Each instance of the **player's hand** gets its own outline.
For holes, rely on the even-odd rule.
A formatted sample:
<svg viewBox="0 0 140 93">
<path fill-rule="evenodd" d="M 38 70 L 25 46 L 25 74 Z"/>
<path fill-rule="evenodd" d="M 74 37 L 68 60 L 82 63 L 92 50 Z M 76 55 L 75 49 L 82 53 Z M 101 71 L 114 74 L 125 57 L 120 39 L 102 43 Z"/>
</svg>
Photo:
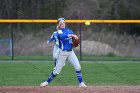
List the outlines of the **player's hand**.
<svg viewBox="0 0 140 93">
<path fill-rule="evenodd" d="M 59 46 L 59 42 L 55 42 L 57 46 L 58 44 Z"/>
<path fill-rule="evenodd" d="M 48 44 L 51 42 L 47 41 L 47 45 Z"/>
<path fill-rule="evenodd" d="M 77 35 L 69 34 L 68 37 L 72 37 L 76 39 L 78 39 L 78 36 Z"/>
</svg>

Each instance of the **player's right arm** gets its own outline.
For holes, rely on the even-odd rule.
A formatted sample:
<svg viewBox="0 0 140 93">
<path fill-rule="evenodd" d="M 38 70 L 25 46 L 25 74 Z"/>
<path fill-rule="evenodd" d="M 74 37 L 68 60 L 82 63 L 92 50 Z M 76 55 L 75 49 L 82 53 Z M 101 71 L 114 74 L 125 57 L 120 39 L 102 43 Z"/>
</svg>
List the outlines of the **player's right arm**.
<svg viewBox="0 0 140 93">
<path fill-rule="evenodd" d="M 54 32 L 54 33 L 53 37 L 54 35 L 54 40 L 56 45 L 59 45 L 58 32 Z"/>
<path fill-rule="evenodd" d="M 48 43 L 52 42 L 54 40 L 54 36 L 53 33 L 47 42 Z"/>
<path fill-rule="evenodd" d="M 66 34 L 64 33 L 60 30 L 58 31 L 59 35 L 60 38 L 63 39 L 71 37 L 72 34 L 73 36 L 73 32 L 72 31 L 68 29 L 70 33 L 71 34 Z M 70 36 L 69 37 L 69 35 L 70 35 Z"/>
</svg>

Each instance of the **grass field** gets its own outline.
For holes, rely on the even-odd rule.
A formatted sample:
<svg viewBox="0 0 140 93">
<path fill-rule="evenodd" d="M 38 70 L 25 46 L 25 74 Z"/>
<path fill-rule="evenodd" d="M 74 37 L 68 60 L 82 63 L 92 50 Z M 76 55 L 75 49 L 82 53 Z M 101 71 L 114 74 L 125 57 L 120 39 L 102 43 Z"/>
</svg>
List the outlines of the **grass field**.
<svg viewBox="0 0 140 93">
<path fill-rule="evenodd" d="M 140 61 L 98 61 L 88 62 L 84 61 L 82 62 L 81 63 L 83 76 L 84 80 L 87 85 L 140 85 Z M 54 66 L 53 62 L 0 62 L 0 86 L 33 86 L 38 86 L 42 81 L 46 80 L 48 76 L 51 72 L 52 71 Z M 56 77 L 50 85 L 66 85 L 64 86 L 71 85 L 76 85 L 78 84 L 77 80 L 73 66 L 69 63 L 67 62 L 61 73 Z"/>
<path fill-rule="evenodd" d="M 91 55 L 87 56 L 83 56 L 81 57 L 82 61 L 140 61 L 140 58 L 138 57 L 127 57 L 115 56 L 111 55 L 105 56 L 96 56 Z M 48 55 L 44 56 L 15 56 L 14 55 L 13 60 L 34 60 L 37 61 L 35 60 L 41 61 L 39 60 L 44 61 L 52 61 L 52 55 Z M 2 61 L 7 60 L 11 60 L 11 56 L 0 56 L 0 60 L 4 60 Z M 78 57 L 80 61 L 80 56 L 78 56 Z"/>
</svg>

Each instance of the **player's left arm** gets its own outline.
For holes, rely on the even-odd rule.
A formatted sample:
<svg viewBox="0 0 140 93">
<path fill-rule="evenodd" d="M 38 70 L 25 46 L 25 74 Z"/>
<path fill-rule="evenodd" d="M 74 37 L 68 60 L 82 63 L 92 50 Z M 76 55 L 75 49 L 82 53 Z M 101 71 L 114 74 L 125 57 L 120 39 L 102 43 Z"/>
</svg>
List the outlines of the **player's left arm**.
<svg viewBox="0 0 140 93">
<path fill-rule="evenodd" d="M 69 34 L 68 36 L 72 38 L 72 40 L 73 48 L 78 47 L 80 44 L 80 37 L 75 34 Z"/>
<path fill-rule="evenodd" d="M 78 39 L 78 36 L 77 35 L 73 33 L 73 32 L 72 30 L 70 34 L 68 34 L 68 38 L 69 37 L 73 38 Z"/>
<path fill-rule="evenodd" d="M 73 34 L 70 34 L 67 36 L 73 38 L 78 39 L 78 36 Z"/>
</svg>

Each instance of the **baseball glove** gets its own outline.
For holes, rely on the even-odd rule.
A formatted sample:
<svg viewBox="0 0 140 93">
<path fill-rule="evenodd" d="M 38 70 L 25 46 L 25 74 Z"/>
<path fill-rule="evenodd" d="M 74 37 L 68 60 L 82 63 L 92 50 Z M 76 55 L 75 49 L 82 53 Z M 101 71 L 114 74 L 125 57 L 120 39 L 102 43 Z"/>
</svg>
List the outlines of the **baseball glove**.
<svg viewBox="0 0 140 93">
<path fill-rule="evenodd" d="M 79 46 L 80 44 L 80 36 L 78 35 L 79 36 L 76 35 L 72 37 L 73 47 L 74 48 Z"/>
</svg>

